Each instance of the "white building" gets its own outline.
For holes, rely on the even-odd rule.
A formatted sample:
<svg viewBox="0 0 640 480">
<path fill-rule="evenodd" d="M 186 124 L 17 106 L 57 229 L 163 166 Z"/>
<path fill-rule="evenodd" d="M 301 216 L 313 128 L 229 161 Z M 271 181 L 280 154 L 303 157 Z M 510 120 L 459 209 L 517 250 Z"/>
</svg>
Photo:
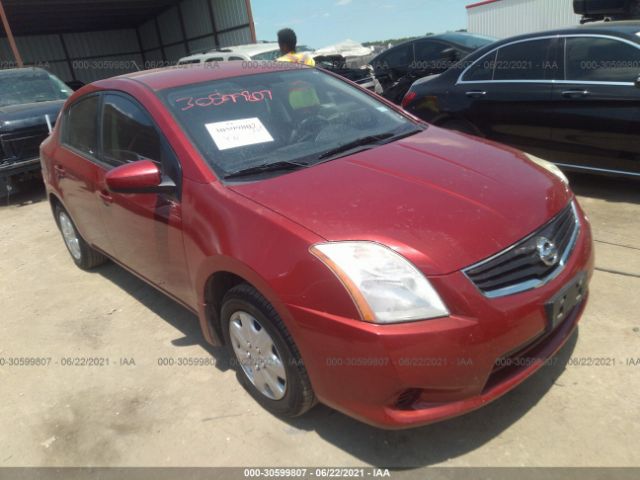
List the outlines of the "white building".
<svg viewBox="0 0 640 480">
<path fill-rule="evenodd" d="M 578 25 L 581 17 L 573 12 L 573 0 L 488 0 L 476 3 L 467 6 L 468 18 L 468 32 L 502 38 L 533 32 Z"/>
</svg>

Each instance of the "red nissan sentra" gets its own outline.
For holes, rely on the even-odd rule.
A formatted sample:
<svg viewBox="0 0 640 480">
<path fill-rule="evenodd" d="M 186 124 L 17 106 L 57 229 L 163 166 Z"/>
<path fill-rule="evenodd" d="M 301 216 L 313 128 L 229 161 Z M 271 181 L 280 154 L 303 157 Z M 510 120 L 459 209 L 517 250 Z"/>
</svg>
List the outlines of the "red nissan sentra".
<svg viewBox="0 0 640 480">
<path fill-rule="evenodd" d="M 97 82 L 76 92 L 66 103 L 51 137 L 41 147 L 44 178 L 54 215 L 70 254 L 79 267 L 87 270 L 111 259 L 197 314 L 207 342 L 228 347 L 241 384 L 268 411 L 287 416 L 301 415 L 318 401 L 364 421 L 387 429 L 422 425 L 469 412 L 503 395 L 539 369 L 570 337 L 585 307 L 594 262 L 590 226 L 561 172 L 553 165 L 510 148 L 427 125 L 371 93 L 327 72 L 285 64 L 247 67 L 236 61 L 222 65 L 149 71 Z"/>
</svg>

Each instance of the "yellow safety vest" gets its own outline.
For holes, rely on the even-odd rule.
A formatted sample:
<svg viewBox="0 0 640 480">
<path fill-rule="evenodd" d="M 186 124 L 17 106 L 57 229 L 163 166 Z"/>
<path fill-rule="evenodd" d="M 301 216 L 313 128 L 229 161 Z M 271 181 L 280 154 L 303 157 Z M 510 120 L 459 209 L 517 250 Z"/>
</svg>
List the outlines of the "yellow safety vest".
<svg viewBox="0 0 640 480">
<path fill-rule="evenodd" d="M 291 53 L 291 52 L 277 59 L 277 61 L 283 62 L 287 62 L 301 64 L 312 67 L 315 67 L 315 61 L 311 56 L 306 53 Z"/>
</svg>

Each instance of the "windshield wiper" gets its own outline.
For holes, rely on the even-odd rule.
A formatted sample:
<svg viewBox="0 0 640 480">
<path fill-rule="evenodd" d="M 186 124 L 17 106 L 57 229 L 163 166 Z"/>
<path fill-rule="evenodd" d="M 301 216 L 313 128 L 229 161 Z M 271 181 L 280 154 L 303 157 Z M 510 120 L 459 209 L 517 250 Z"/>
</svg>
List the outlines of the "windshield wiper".
<svg viewBox="0 0 640 480">
<path fill-rule="evenodd" d="M 310 165 L 287 161 L 277 161 L 279 162 L 268 163 L 250 167 L 232 172 L 224 176 L 224 179 L 240 178 L 242 177 L 254 175 L 266 172 L 272 172 L 286 170 L 293 170 L 307 167 Z"/>
<path fill-rule="evenodd" d="M 318 160 L 325 160 L 340 154 L 354 149 L 358 147 L 371 145 L 375 146 L 385 144 L 420 132 L 423 130 L 418 128 L 406 132 L 398 133 L 390 132 L 377 135 L 367 136 L 353 141 L 330 150 L 322 154 L 318 158 Z"/>
<path fill-rule="evenodd" d="M 365 146 L 375 144 L 381 141 L 394 136 L 394 133 L 384 133 L 386 134 L 375 135 L 363 137 L 347 143 L 343 145 L 339 146 L 321 154 L 318 158 L 318 160 L 323 160 L 334 156 L 339 154 L 344 153 L 361 146 Z"/>
</svg>

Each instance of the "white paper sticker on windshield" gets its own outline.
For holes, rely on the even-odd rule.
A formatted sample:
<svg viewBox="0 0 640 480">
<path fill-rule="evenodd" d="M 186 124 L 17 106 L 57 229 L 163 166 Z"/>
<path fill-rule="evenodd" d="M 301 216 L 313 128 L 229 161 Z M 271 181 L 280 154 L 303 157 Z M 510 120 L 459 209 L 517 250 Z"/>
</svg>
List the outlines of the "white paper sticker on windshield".
<svg viewBox="0 0 640 480">
<path fill-rule="evenodd" d="M 267 142 L 274 142 L 273 138 L 258 117 L 237 120 L 211 123 L 205 125 L 214 142 L 219 150 L 223 150 Z"/>
</svg>

